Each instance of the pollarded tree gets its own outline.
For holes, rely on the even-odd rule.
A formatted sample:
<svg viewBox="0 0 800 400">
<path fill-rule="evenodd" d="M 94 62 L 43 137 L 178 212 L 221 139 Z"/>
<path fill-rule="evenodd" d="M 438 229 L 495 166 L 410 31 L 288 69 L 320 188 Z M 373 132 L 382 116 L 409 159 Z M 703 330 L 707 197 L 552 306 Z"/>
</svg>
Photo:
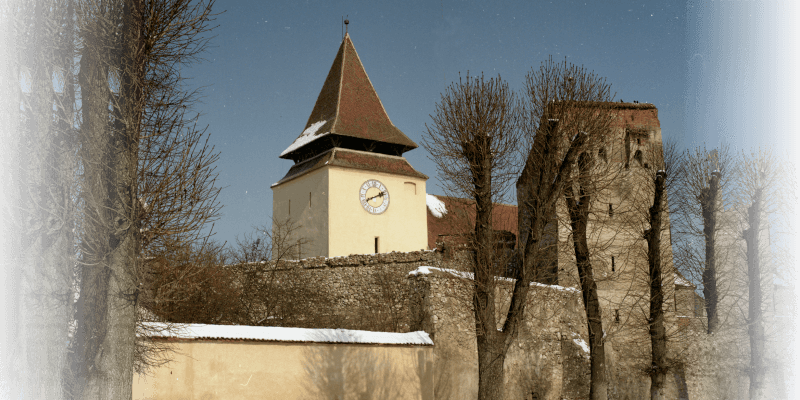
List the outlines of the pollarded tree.
<svg viewBox="0 0 800 400">
<path fill-rule="evenodd" d="M 520 276 L 515 285 L 511 309 L 523 307 L 515 301 L 524 299 L 531 281 L 538 280 L 550 283 L 557 283 L 557 271 L 553 271 L 544 260 L 552 259 L 553 240 L 548 240 L 548 228 L 557 223 L 556 202 L 560 197 L 566 199 L 582 295 L 588 325 L 591 365 L 591 380 L 590 395 L 591 399 L 606 399 L 608 382 L 605 371 L 605 356 L 600 305 L 590 259 L 591 252 L 587 237 L 588 217 L 591 211 L 592 199 L 603 185 L 598 183 L 598 177 L 607 176 L 607 171 L 597 173 L 594 163 L 595 150 L 601 147 L 609 135 L 612 118 L 609 103 L 611 99 L 610 86 L 605 80 L 583 68 L 565 62 L 556 64 L 550 58 L 538 71 L 529 73 L 525 84 L 527 133 L 532 143 L 523 171 L 517 182 L 517 201 L 519 209 L 520 254 L 522 262 Z"/>
<path fill-rule="evenodd" d="M 747 154 L 743 152 L 739 159 L 741 167 L 736 177 L 735 195 L 739 219 L 742 223 L 742 238 L 745 243 L 744 259 L 747 265 L 747 334 L 750 344 L 750 364 L 747 370 L 750 380 L 750 400 L 758 400 L 778 397 L 777 385 L 784 377 L 769 370 L 785 368 L 789 360 L 782 361 L 781 356 L 775 353 L 776 329 L 773 308 L 775 278 L 790 283 L 794 277 L 794 265 L 788 245 L 784 239 L 786 235 L 794 236 L 795 232 L 790 222 L 797 201 L 795 169 L 787 154 L 783 156 L 774 155 L 770 146 Z M 779 229 L 771 229 L 773 225 Z"/>
<path fill-rule="evenodd" d="M 679 332 L 669 332 L 666 325 L 665 314 L 667 301 L 673 294 L 672 278 L 675 272 L 670 251 L 671 241 L 661 240 L 670 233 L 669 220 L 670 213 L 675 211 L 675 204 L 670 211 L 667 195 L 675 193 L 677 183 L 681 181 L 684 172 L 682 154 L 678 152 L 674 142 L 669 142 L 662 147 L 661 143 L 653 143 L 650 147 L 648 157 L 653 168 L 641 168 L 639 172 L 644 182 L 640 208 L 634 213 L 633 218 L 642 217 L 644 224 L 633 224 L 644 227 L 643 236 L 647 244 L 647 286 L 650 292 L 645 295 L 649 307 L 646 318 L 650 352 L 648 373 L 651 379 L 650 393 L 653 400 L 667 399 L 666 384 L 672 363 L 669 359 L 668 346 L 671 336 Z"/>
<path fill-rule="evenodd" d="M 519 141 L 519 108 L 515 95 L 500 77 L 488 79 L 467 77 L 450 85 L 442 95 L 424 139 L 424 145 L 437 165 L 438 171 L 446 191 L 460 197 L 475 200 L 475 219 L 466 243 L 472 252 L 472 263 L 474 275 L 471 294 L 477 340 L 479 377 L 478 399 L 497 399 L 503 396 L 505 357 L 512 342 L 516 337 L 524 308 L 524 296 L 519 306 L 509 313 L 502 326 L 496 309 L 497 303 L 496 278 L 505 273 L 506 263 L 495 250 L 496 242 L 492 216 L 493 204 L 501 200 L 509 187 L 510 182 L 516 172 L 515 149 Z"/>
<path fill-rule="evenodd" d="M 722 276 L 717 267 L 731 256 L 728 249 L 717 240 L 722 231 L 729 228 L 723 214 L 725 207 L 730 205 L 733 179 L 733 159 L 727 146 L 723 146 L 718 149 L 710 150 L 699 148 L 685 152 L 683 166 L 684 176 L 678 183 L 678 189 L 674 201 L 677 206 L 674 221 L 676 229 L 677 246 L 676 265 L 696 281 L 702 281 L 707 321 L 707 331 L 710 335 L 720 329 L 720 304 L 724 297 L 728 295 L 730 284 L 728 277 Z"/>
</svg>

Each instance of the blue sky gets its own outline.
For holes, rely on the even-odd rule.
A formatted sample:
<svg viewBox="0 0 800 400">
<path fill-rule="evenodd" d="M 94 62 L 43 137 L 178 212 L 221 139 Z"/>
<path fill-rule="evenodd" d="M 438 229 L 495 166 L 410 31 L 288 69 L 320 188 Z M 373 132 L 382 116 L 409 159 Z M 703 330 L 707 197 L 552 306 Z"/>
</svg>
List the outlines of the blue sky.
<svg viewBox="0 0 800 400">
<path fill-rule="evenodd" d="M 776 142 L 783 149 L 795 149 L 796 142 L 789 132 L 791 103 L 789 87 L 797 83 L 787 66 L 796 62 L 785 34 L 795 9 L 787 10 L 783 2 L 619 1 L 597 2 L 571 1 L 508 2 L 424 1 L 309 1 L 275 2 L 217 0 L 218 27 L 204 63 L 186 69 L 191 85 L 206 86 L 203 102 L 198 108 L 221 158 L 217 164 L 223 216 L 215 224 L 216 240 L 234 242 L 234 238 L 269 220 L 273 203 L 270 185 L 281 178 L 293 163 L 277 156 L 302 132 L 340 43 L 342 15 L 350 18 L 349 32 L 367 72 L 393 123 L 418 144 L 443 89 L 461 74 L 501 75 L 515 89 L 521 88 L 525 75 L 550 56 L 584 66 L 607 79 L 618 99 L 653 103 L 658 109 L 664 138 L 677 140 L 682 147 L 713 146 L 725 141 L 741 149 Z M 441 194 L 434 165 L 422 147 L 405 154 L 414 167 L 430 176 L 427 193 Z"/>
<path fill-rule="evenodd" d="M 233 242 L 235 237 L 269 221 L 272 209 L 271 184 L 279 180 L 293 164 L 277 157 L 303 130 L 341 41 L 341 17 L 350 18 L 349 33 L 367 72 L 393 123 L 418 144 L 443 89 L 462 73 L 500 75 L 515 89 L 521 88 L 525 75 L 550 56 L 584 66 L 609 80 L 618 99 L 653 103 L 658 109 L 664 140 L 676 140 L 682 149 L 727 143 L 739 151 L 767 145 L 798 160 L 798 91 L 799 51 L 793 41 L 800 37 L 800 30 L 791 26 L 800 18 L 799 6 L 793 1 L 674 1 L 456 1 L 218 1 L 217 35 L 206 57 L 208 61 L 187 71 L 197 85 L 206 86 L 202 122 L 208 124 L 212 142 L 222 154 L 218 166 L 223 217 L 215 224 L 216 240 Z M 427 193 L 441 194 L 434 164 L 422 147 L 405 154 L 415 168 L 430 176 Z"/>
</svg>

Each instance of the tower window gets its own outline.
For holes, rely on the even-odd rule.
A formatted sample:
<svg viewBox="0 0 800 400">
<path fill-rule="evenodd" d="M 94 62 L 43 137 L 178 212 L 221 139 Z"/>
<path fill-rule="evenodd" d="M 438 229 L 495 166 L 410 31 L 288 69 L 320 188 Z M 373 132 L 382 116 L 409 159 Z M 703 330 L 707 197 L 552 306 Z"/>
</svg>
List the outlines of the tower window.
<svg viewBox="0 0 800 400">
<path fill-rule="evenodd" d="M 615 322 L 619 323 L 620 321 L 620 316 L 619 309 L 615 309 Z"/>
<path fill-rule="evenodd" d="M 291 215 L 291 200 L 288 200 L 288 214 Z"/>
<path fill-rule="evenodd" d="M 637 150 L 634 155 L 634 160 L 640 165 L 642 165 L 642 160 L 643 158 L 641 150 Z"/>
<path fill-rule="evenodd" d="M 311 209 L 312 201 L 312 192 L 309 192 L 309 209 Z"/>
<path fill-rule="evenodd" d="M 607 158 L 605 148 L 603 148 L 601 147 L 598 151 L 598 158 L 600 158 L 603 162 L 607 162 Z"/>
<path fill-rule="evenodd" d="M 412 182 L 404 182 L 404 186 L 405 192 L 416 195 L 416 184 Z"/>
<path fill-rule="evenodd" d="M 379 237 L 375 237 L 374 240 L 374 251 L 376 254 L 379 253 Z"/>
<path fill-rule="evenodd" d="M 615 257 L 613 256 L 611 256 L 611 268 L 612 272 L 615 272 Z"/>
<path fill-rule="evenodd" d="M 608 206 L 608 215 L 609 217 L 613 217 L 614 213 L 613 206 L 613 204 L 609 203 Z"/>
</svg>

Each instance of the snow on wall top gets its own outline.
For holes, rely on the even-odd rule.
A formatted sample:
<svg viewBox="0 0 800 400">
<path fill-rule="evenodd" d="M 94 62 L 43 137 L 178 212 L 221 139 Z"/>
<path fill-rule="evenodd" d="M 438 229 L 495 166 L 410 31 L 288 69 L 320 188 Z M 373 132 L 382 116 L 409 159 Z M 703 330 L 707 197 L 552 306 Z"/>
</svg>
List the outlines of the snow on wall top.
<svg viewBox="0 0 800 400">
<path fill-rule="evenodd" d="M 474 276 L 473 273 L 449 269 L 427 266 L 421 266 L 416 269 L 409 272 L 408 276 L 413 276 L 426 275 L 430 274 L 434 271 L 440 271 L 462 279 L 472 280 Z M 535 282 L 531 282 L 529 286 L 533 286 L 568 292 L 579 293 L 579 289 L 557 285 L 551 285 Z M 495 277 L 496 280 L 502 280 L 512 282 L 514 279 L 503 277 Z"/>
<path fill-rule="evenodd" d="M 447 210 L 445 204 L 440 200 L 434 196 L 430 194 L 426 194 L 426 203 L 427 207 L 433 215 L 437 218 L 442 218 L 446 213 L 447 215 Z"/>
<path fill-rule="evenodd" d="M 311 329 L 301 328 L 224 325 L 189 324 L 183 325 L 174 332 L 166 331 L 166 324 L 160 323 L 148 323 L 148 328 L 154 332 L 150 336 L 186 339 L 231 339 L 265 341 L 294 342 L 374 344 L 411 345 L 434 345 L 427 332 L 420 331 L 407 333 L 378 332 L 338 329 Z"/>
</svg>

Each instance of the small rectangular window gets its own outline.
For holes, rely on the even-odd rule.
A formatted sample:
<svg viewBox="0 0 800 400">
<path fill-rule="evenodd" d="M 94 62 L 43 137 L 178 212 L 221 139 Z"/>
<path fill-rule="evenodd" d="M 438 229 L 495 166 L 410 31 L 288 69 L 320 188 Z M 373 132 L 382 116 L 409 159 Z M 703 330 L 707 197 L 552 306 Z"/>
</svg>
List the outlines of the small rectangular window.
<svg viewBox="0 0 800 400">
<path fill-rule="evenodd" d="M 374 249 L 376 254 L 379 253 L 379 237 L 375 237 L 374 240 Z"/>
<path fill-rule="evenodd" d="M 614 213 L 613 206 L 613 204 L 609 203 L 608 206 L 608 215 L 609 217 L 613 217 Z"/>
<path fill-rule="evenodd" d="M 620 314 L 618 309 L 615 309 L 615 322 L 620 322 Z"/>
<path fill-rule="evenodd" d="M 611 256 L 611 268 L 612 272 L 615 272 L 615 257 L 613 256 Z"/>
<path fill-rule="evenodd" d="M 288 200 L 288 214 L 291 215 L 291 200 Z"/>
<path fill-rule="evenodd" d="M 309 192 L 309 209 L 311 209 L 312 201 L 312 192 Z"/>
<path fill-rule="evenodd" d="M 405 192 L 407 192 L 411 194 L 416 195 L 416 184 L 412 182 L 404 182 L 404 188 Z"/>
</svg>

